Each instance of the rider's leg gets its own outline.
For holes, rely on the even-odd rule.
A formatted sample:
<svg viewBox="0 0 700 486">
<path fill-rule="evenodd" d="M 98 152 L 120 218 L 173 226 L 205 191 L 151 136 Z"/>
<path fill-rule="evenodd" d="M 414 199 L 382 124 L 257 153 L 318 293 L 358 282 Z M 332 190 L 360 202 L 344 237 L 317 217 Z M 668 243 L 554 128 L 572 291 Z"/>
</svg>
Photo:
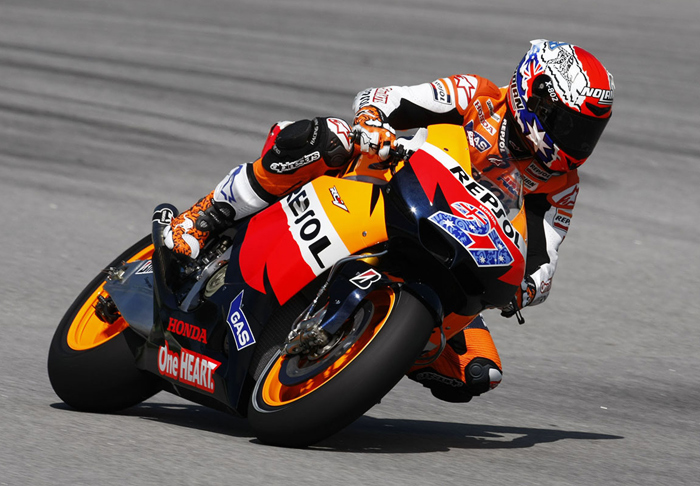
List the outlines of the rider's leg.
<svg viewBox="0 0 700 486">
<path fill-rule="evenodd" d="M 464 329 L 449 339 L 444 350 L 434 363 L 427 365 L 417 365 L 410 369 L 407 376 L 429 388 L 434 396 L 442 400 L 450 402 L 468 402 L 473 396 L 477 396 L 494 388 L 502 381 L 502 371 L 500 359 L 491 335 L 480 315 L 473 318 Z"/>
<path fill-rule="evenodd" d="M 164 233 L 166 245 L 176 253 L 195 258 L 211 233 L 217 233 L 233 225 L 235 221 L 256 213 L 294 189 L 324 174 L 337 174 L 350 159 L 352 148 L 350 141 L 350 128 L 343 120 L 336 118 L 316 118 L 294 122 L 279 122 L 271 128 L 260 158 L 254 162 L 241 164 L 233 169 L 217 186 L 214 191 L 197 202 L 193 207 L 176 217 Z"/>
</svg>

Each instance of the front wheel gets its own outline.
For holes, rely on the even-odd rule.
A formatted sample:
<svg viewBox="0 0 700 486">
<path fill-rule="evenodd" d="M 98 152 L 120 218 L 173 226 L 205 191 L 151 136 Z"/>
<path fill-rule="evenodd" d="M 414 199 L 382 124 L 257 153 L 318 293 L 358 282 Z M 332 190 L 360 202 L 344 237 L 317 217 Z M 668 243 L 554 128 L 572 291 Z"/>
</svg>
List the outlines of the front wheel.
<svg viewBox="0 0 700 486">
<path fill-rule="evenodd" d="M 330 436 L 360 417 L 396 385 L 421 352 L 433 329 L 434 321 L 428 309 L 409 293 L 387 287 L 370 293 L 335 336 L 334 346 L 320 357 L 291 356 L 280 353 L 273 357 L 259 378 L 252 396 L 248 411 L 248 418 L 257 437 L 264 443 L 290 447 L 305 447 Z"/>
<path fill-rule="evenodd" d="M 101 298 L 109 298 L 104 289 L 107 274 L 101 273 L 81 293 L 63 317 L 53 337 L 48 356 L 48 373 L 54 391 L 65 403 L 78 410 L 93 412 L 111 412 L 130 407 L 152 396 L 160 390 L 160 379 L 136 368 L 133 350 L 143 341 L 129 327 L 125 320 L 119 316 L 111 325 L 99 319 L 95 307 Z M 120 265 L 124 261 L 132 262 L 151 258 L 153 251 L 150 234 L 132 246 L 113 261 L 110 266 Z"/>
</svg>

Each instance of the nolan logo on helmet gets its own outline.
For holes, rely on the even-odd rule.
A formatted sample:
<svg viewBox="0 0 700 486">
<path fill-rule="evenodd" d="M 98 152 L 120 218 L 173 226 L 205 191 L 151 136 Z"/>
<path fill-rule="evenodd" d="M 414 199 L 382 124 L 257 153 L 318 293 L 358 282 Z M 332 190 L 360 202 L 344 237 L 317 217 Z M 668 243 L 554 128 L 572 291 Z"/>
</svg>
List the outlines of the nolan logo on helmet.
<svg viewBox="0 0 700 486">
<path fill-rule="evenodd" d="M 612 105 L 613 101 L 613 90 L 609 90 L 597 88 L 585 87 L 581 90 L 581 95 L 586 97 L 590 97 L 598 99 L 598 103 L 604 105 Z"/>
</svg>

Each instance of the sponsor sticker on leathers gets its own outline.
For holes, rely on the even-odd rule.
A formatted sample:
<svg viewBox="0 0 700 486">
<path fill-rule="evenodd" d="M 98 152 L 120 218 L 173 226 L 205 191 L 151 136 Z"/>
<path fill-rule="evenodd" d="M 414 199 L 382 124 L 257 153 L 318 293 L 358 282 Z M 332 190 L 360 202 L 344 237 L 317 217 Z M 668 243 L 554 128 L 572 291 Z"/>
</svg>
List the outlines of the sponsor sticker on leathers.
<svg viewBox="0 0 700 486">
<path fill-rule="evenodd" d="M 562 208 L 569 209 L 573 208 L 579 191 L 579 187 L 577 183 L 569 188 L 551 197 L 552 201 L 558 206 Z"/>
<path fill-rule="evenodd" d="M 433 98 L 436 102 L 448 105 L 452 105 L 452 98 L 449 92 L 447 85 L 441 80 L 437 80 L 431 83 L 430 83 L 432 90 L 433 94 Z"/>
<path fill-rule="evenodd" d="M 477 79 L 473 76 L 467 75 L 458 75 L 453 77 L 456 87 L 458 104 L 462 110 L 465 110 L 471 101 L 475 93 L 478 83 Z"/>
</svg>

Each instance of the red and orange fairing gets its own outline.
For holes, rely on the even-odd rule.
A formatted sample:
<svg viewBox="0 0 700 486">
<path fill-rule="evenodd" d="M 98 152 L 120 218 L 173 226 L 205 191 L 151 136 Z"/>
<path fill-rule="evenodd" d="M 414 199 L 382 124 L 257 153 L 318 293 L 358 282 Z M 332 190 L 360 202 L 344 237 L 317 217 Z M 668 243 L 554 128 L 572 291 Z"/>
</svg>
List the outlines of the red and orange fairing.
<svg viewBox="0 0 700 486">
<path fill-rule="evenodd" d="M 387 240 L 384 212 L 384 201 L 380 190 L 370 183 L 322 176 L 288 195 L 282 200 L 252 218 L 240 254 L 240 269 L 247 284 L 264 294 L 266 277 L 278 301 L 282 304 L 341 258 Z"/>
</svg>

